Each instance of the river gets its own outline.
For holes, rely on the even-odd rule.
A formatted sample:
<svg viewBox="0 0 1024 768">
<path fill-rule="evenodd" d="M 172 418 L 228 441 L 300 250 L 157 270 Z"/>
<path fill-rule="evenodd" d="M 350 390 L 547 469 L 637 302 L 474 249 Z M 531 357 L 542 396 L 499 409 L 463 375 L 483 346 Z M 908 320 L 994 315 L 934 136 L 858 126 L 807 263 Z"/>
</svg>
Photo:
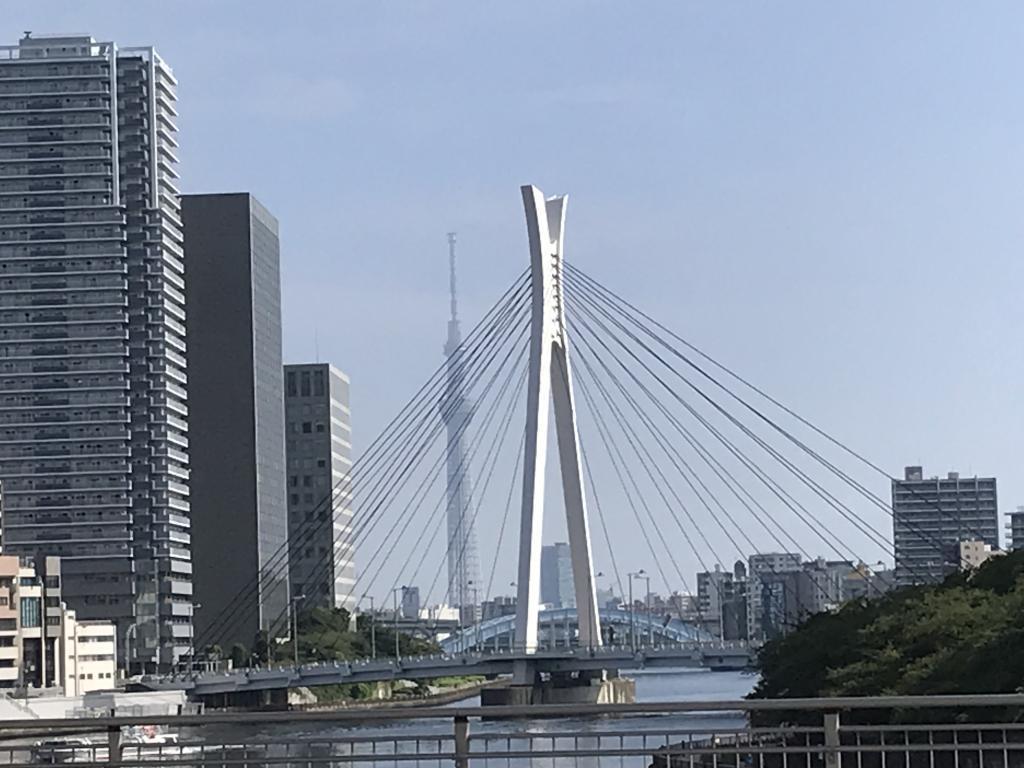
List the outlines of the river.
<svg viewBox="0 0 1024 768">
<path fill-rule="evenodd" d="M 639 717 L 584 717 L 553 720 L 517 720 L 513 727 L 506 721 L 484 721 L 471 725 L 474 737 L 514 731 L 532 745 L 531 738 L 549 742 L 552 735 L 570 733 L 585 737 L 589 734 L 634 733 L 640 730 L 667 733 L 691 729 L 712 731 L 741 728 L 746 720 L 740 713 L 685 713 Z M 341 724 L 333 723 L 283 724 L 202 728 L 202 738 L 208 742 L 243 743 L 252 744 L 283 739 L 297 738 L 330 741 L 358 737 L 400 737 L 407 734 L 447 736 L 451 734 L 451 722 L 425 719 L 413 719 L 389 724 Z M 756 676 L 737 672 L 651 670 L 627 673 L 635 679 L 638 702 L 723 701 L 740 699 L 750 692 L 757 680 Z M 478 696 L 450 706 L 470 707 L 480 705 Z"/>
</svg>

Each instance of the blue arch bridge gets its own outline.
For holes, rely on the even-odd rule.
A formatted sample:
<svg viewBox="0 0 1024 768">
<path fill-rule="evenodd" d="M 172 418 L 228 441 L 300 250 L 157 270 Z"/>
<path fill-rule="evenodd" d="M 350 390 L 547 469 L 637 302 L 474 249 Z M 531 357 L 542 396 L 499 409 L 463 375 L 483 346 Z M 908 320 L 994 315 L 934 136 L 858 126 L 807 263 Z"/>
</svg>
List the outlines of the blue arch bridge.
<svg viewBox="0 0 1024 768">
<path fill-rule="evenodd" d="M 714 637 L 690 623 L 668 616 L 608 608 L 604 608 L 599 612 L 603 645 L 610 647 L 627 647 L 631 649 L 679 647 L 716 643 Z M 456 631 L 441 641 L 441 649 L 447 653 L 501 651 L 514 651 L 516 647 L 514 641 L 515 615 L 502 615 Z M 542 609 L 539 613 L 538 647 L 551 650 L 578 647 L 578 616 L 575 608 Z"/>
</svg>

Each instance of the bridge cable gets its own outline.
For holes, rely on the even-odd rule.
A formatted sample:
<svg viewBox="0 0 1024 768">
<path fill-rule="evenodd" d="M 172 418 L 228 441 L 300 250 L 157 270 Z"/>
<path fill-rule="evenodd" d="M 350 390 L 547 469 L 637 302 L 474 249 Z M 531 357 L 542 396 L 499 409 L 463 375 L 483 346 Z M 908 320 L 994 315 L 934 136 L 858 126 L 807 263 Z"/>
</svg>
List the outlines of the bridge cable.
<svg viewBox="0 0 1024 768">
<path fill-rule="evenodd" d="M 500 365 L 490 377 L 480 398 L 475 400 L 469 415 L 450 438 L 448 442 L 448 448 L 464 435 L 469 427 L 473 415 L 480 406 L 490 389 L 498 378 L 502 369 L 517 345 L 512 345 L 501 361 Z M 433 440 L 428 444 L 423 446 L 418 451 L 414 461 L 406 463 L 406 471 L 403 475 L 404 479 L 400 481 L 401 486 L 405 484 L 426 454 L 429 446 L 433 444 Z M 352 538 L 348 551 L 355 549 L 356 541 L 371 534 L 375 527 L 375 523 L 371 524 L 369 520 L 364 517 L 364 524 Z M 481 369 L 481 372 L 492 364 L 494 360 L 500 356 L 502 346 L 507 345 L 503 343 L 495 346 L 489 354 L 487 362 Z M 434 422 L 435 426 L 433 430 L 435 438 L 445 431 L 444 418 L 446 414 L 442 413 L 441 418 Z M 443 463 L 447 455 L 445 451 L 440 458 L 427 472 L 426 478 L 437 477 L 434 471 Z M 374 562 L 382 549 L 389 540 L 390 532 L 382 540 L 370 562 Z M 359 579 L 350 590 L 344 601 L 347 602 L 355 592 L 358 585 Z M 453 400 L 449 405 L 453 409 L 458 406 Z M 397 483 L 392 479 L 389 483 L 393 488 Z M 377 511 L 383 507 L 383 503 L 377 503 Z M 321 570 L 326 570 L 328 566 L 326 560 Z M 393 533 L 398 521 L 392 525 L 391 533 Z M 413 493 L 414 498 L 419 495 L 419 489 Z M 376 522 L 383 518 L 375 517 Z M 472 389 L 474 385 L 470 385 L 468 389 Z M 434 419 L 437 415 L 430 414 Z M 423 482 L 419 488 L 423 489 Z"/>
<path fill-rule="evenodd" d="M 692 389 L 714 409 L 759 446 L 853 524 L 866 536 L 872 539 L 881 546 L 887 547 L 888 543 L 883 534 L 861 518 L 848 507 L 837 500 L 805 473 L 741 422 L 687 378 L 677 371 L 626 328 L 624 332 L 634 342 L 639 344 L 644 350 L 672 372 Z M 684 404 L 689 409 L 693 408 L 686 403 L 659 377 L 642 361 L 632 349 L 614 334 L 609 334 L 624 351 L 640 364 Z"/>
<path fill-rule="evenodd" d="M 526 430 L 524 426 L 520 448 L 517 452 L 511 475 L 511 479 L 500 526 L 495 550 L 496 554 L 492 562 L 485 595 L 485 602 L 490 602 L 492 595 L 492 589 L 503 541 L 516 487 L 521 485 L 520 467 L 525 450 Z"/>
<path fill-rule="evenodd" d="M 520 386 L 526 375 L 526 365 L 511 367 L 479 429 L 464 462 L 460 463 L 458 486 L 460 490 L 464 478 L 468 476 L 477 454 L 507 392 L 511 392 L 511 399 L 506 414 L 499 420 L 498 432 L 503 442 L 508 422 L 515 408 L 515 393 L 520 387 L 509 387 L 518 368 L 522 369 L 518 378 Z M 423 554 L 410 577 L 410 583 L 414 582 L 431 549 L 433 543 L 447 517 L 447 488 L 445 488 L 440 500 L 427 520 L 417 541 L 422 542 L 430 524 L 436 520 L 438 524 L 423 550 Z M 477 512 L 487 490 L 489 480 L 502 444 L 496 439 L 489 444 L 481 465 L 486 468 L 490 464 L 490 473 L 485 474 L 485 481 L 474 494 L 477 498 Z M 466 544 L 473 532 L 474 513 L 462 538 L 460 550 L 456 558 L 457 569 L 461 567 Z M 442 561 L 442 570 L 447 564 L 447 556 L 453 545 L 458 534 L 458 528 L 449 538 Z M 391 588 L 396 588 L 410 562 L 405 561 Z M 433 589 L 433 583 L 427 593 L 428 603 Z M 450 584 L 445 600 L 446 603 L 450 592 Z M 459 524 L 465 524 L 464 518 Z"/>
<path fill-rule="evenodd" d="M 423 404 L 434 401 L 439 386 L 443 388 L 450 364 L 447 360 L 431 376 L 428 380 L 391 421 L 347 473 L 312 511 L 317 512 L 333 500 L 336 490 L 346 484 L 354 486 L 366 473 L 382 465 L 381 458 L 393 455 L 392 447 L 411 445 L 404 437 L 409 430 L 409 418 L 423 408 Z M 475 362 L 479 354 L 494 338 L 495 329 L 510 306 L 519 305 L 522 309 L 528 295 L 528 280 L 525 272 L 471 331 L 455 355 L 461 368 L 467 368 Z M 235 614 L 240 607 L 250 603 L 246 598 L 261 587 L 258 578 L 267 576 L 263 572 L 233 599 L 229 610 L 222 611 L 201 637 L 206 639 L 223 624 L 226 614 Z M 294 540 L 278 548 L 262 571 L 269 571 L 282 556 L 287 557 L 289 544 L 295 544 Z M 304 539 L 314 535 L 328 522 L 334 523 L 332 518 L 315 525 L 304 525 Z M 363 474 L 356 474 L 357 468 Z"/>
<path fill-rule="evenodd" d="M 483 476 L 484 480 L 480 487 L 475 507 L 469 521 L 469 534 L 473 531 L 481 508 L 507 437 L 511 421 L 518 408 L 519 402 L 517 395 L 522 389 L 525 383 L 529 368 L 527 363 L 518 379 L 517 386 L 511 390 L 511 397 L 507 408 L 498 428 L 498 434 L 489 449 L 483 460 L 482 465 L 485 469 Z M 447 562 L 442 561 L 426 593 L 428 598 L 432 596 L 435 587 Z M 449 582 L 443 602 L 447 603 L 450 597 L 451 586 Z M 457 556 L 457 561 L 461 561 L 465 547 L 465 538 L 461 550 Z M 448 547 L 452 546 L 454 537 L 450 537 Z M 481 617 L 475 616 L 478 625 Z"/>
<path fill-rule="evenodd" d="M 676 334 L 572 265 L 567 265 L 574 275 L 587 282 L 597 290 L 613 298 L 604 300 L 612 304 L 619 302 L 649 321 L 691 350 L 823 438 L 895 484 L 903 482 L 863 456 L 735 372 Z M 617 310 L 632 323 L 649 335 L 695 370 L 729 395 L 816 461 L 838 476 L 846 484 L 891 516 L 895 514 L 890 504 L 855 479 L 727 387 L 705 370 L 627 313 L 620 306 Z M 916 500 L 924 502 L 942 515 L 952 515 L 933 499 L 912 488 L 907 488 Z M 970 533 L 980 540 L 984 538 L 977 529 L 969 528 Z M 908 527 L 913 528 L 913 522 L 903 520 Z"/>
<path fill-rule="evenodd" d="M 767 484 L 776 496 L 785 495 L 788 501 L 779 498 L 806 523 L 810 525 L 797 511 L 794 504 L 804 510 L 805 514 L 810 515 L 809 511 L 797 502 L 780 486 L 761 470 L 757 469 L 755 464 L 733 444 L 696 412 L 670 387 L 633 353 L 631 349 L 613 334 L 611 334 L 619 346 L 623 347 L 631 357 L 641 364 L 650 375 L 654 378 L 676 399 L 680 402 L 714 435 L 727 446 L 734 455 L 739 460 L 757 477 Z M 889 547 L 888 543 L 880 533 L 868 525 L 851 509 L 837 500 L 804 474 L 802 478 L 800 472 L 794 465 L 769 446 L 765 448 L 767 452 L 779 461 L 821 497 L 828 502 L 870 539 L 887 551 Z M 693 387 L 694 385 L 669 366 L 656 353 L 652 356 L 658 359 L 678 376 L 684 379 L 689 386 Z M 735 425 L 736 419 L 719 407 L 718 411 L 723 412 Z M 632 371 L 619 360 L 619 364 L 632 376 Z M 742 425 L 738 425 L 740 429 L 749 435 L 749 431 Z M 759 444 L 765 447 L 763 439 Z M 825 541 L 832 549 L 836 548 Z M 751 438 L 757 442 L 757 436 Z M 704 392 L 698 392 L 704 397 Z M 817 529 L 812 527 L 812 531 Z"/>
<path fill-rule="evenodd" d="M 690 479 L 687 474 L 676 460 L 677 456 L 692 474 L 692 470 L 676 450 L 674 457 L 664 434 L 640 407 L 636 400 L 625 388 L 615 374 L 593 349 L 585 335 L 576 334 L 589 349 L 589 354 L 594 356 L 604 370 L 606 377 L 613 382 L 654 437 L 658 444 L 705 508 L 708 513 L 732 544 L 741 559 L 746 559 L 744 551 L 730 531 L 714 513 L 707 501 Z M 752 550 L 759 555 L 763 554 L 747 533 L 743 527 L 739 525 L 718 499 L 696 474 L 695 479 L 745 539 Z M 720 563 L 724 561 L 707 539 L 694 518 L 687 512 L 691 524 L 697 529 L 708 548 Z M 679 504 L 686 510 L 685 506 L 673 489 L 664 474 L 654 461 L 653 457 L 649 456 L 650 462 L 654 464 L 665 485 L 667 485 Z M 755 517 L 782 548 L 786 547 L 771 528 L 754 512 Z M 828 592 L 812 574 L 807 575 L 824 597 L 829 598 Z M 791 543 L 808 559 L 813 560 L 807 552 L 789 535 Z M 601 379 L 590 368 L 589 362 L 583 354 L 579 356 L 594 378 Z M 710 572 L 702 558 L 697 554 L 703 569 Z M 781 573 L 769 566 L 774 576 Z M 667 508 L 671 511 L 671 507 L 663 497 Z M 784 589 L 788 586 L 782 581 Z M 779 527 L 786 534 L 785 528 Z M 676 517 L 677 525 L 681 525 Z M 705 621 L 702 615 L 700 620 Z"/>
</svg>

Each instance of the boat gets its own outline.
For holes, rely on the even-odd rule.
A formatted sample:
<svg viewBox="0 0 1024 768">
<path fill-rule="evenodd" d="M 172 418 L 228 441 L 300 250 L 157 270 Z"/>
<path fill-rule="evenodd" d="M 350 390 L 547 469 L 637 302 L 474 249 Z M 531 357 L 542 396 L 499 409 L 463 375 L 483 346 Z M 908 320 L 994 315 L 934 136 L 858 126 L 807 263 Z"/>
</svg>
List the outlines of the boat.
<svg viewBox="0 0 1024 768">
<path fill-rule="evenodd" d="M 135 726 L 122 729 L 121 744 L 121 760 L 175 760 L 202 752 L 200 747 L 180 744 L 176 733 L 161 730 L 154 726 Z M 109 746 L 107 740 L 101 737 L 71 736 L 42 740 L 34 743 L 31 748 L 32 762 L 38 764 L 91 763 L 108 762 Z"/>
</svg>

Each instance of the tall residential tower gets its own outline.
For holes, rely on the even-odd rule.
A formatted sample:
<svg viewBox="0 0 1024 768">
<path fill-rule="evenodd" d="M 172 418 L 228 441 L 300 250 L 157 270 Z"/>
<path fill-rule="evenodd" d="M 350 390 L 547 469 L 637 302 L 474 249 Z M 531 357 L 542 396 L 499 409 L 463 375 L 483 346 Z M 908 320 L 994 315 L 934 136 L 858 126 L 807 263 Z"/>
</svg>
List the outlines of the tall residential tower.
<svg viewBox="0 0 1024 768">
<path fill-rule="evenodd" d="M 441 415 L 446 427 L 447 449 L 447 535 L 448 603 L 459 609 L 463 622 L 475 621 L 480 581 L 480 572 L 476 532 L 473 525 L 471 508 L 472 484 L 467 448 L 468 440 L 467 428 L 473 409 L 464 394 L 459 352 L 462 341 L 457 311 L 455 233 L 448 233 L 449 249 L 450 314 L 445 352 L 448 362 L 446 391 L 441 406 Z"/>
<path fill-rule="evenodd" d="M 119 644 L 134 666 L 169 665 L 191 645 L 192 587 L 185 356 L 184 266 L 176 173 L 175 77 L 153 48 L 122 48 L 81 36 L 35 38 L 27 34 L 17 45 L 0 48 L 0 477 L 4 492 L 3 545 L 8 554 L 61 556 L 63 564 L 63 597 L 81 619 L 110 619 L 117 623 Z"/>
<path fill-rule="evenodd" d="M 249 646 L 260 628 L 280 635 L 287 622 L 288 589 L 284 422 L 278 222 L 251 194 L 187 194 L 181 199 L 186 248 L 190 394 L 194 558 L 196 601 L 202 605 L 196 616 L 196 637 L 204 647 L 214 643 L 228 649 L 237 642 Z"/>
</svg>

